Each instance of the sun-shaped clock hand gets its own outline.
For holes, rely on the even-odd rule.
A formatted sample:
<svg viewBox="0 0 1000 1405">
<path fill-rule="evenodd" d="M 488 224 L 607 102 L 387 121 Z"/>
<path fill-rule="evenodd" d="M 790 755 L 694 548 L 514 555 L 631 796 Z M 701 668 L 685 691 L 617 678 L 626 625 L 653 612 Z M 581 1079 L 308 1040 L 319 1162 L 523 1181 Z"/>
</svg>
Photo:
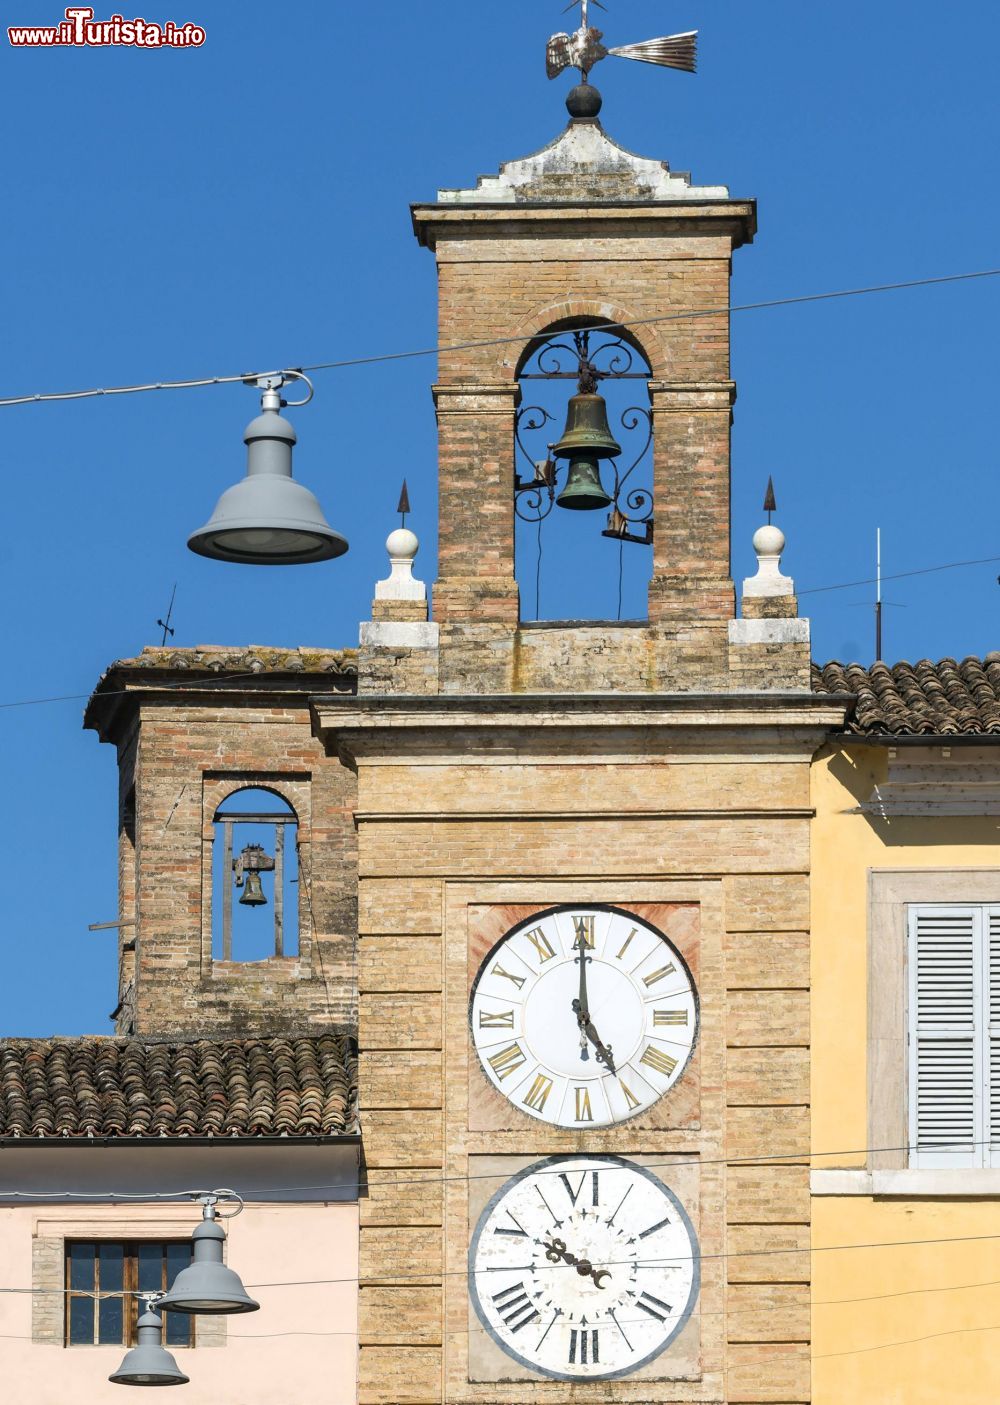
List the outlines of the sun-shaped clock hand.
<svg viewBox="0 0 1000 1405">
<path fill-rule="evenodd" d="M 564 1241 L 555 1237 L 543 1245 L 546 1249 L 546 1259 L 553 1263 L 563 1262 L 574 1267 L 580 1276 L 592 1278 L 597 1287 L 603 1289 L 604 1285 L 602 1279 L 611 1277 L 610 1269 L 595 1269 L 589 1260 L 578 1257 L 568 1250 Z"/>
</svg>

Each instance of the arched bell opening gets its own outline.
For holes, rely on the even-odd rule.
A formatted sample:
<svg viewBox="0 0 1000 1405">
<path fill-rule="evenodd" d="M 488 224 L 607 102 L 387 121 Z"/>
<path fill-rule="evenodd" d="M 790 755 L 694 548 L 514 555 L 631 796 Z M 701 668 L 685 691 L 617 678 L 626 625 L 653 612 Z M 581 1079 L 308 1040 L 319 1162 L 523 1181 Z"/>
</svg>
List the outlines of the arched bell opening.
<svg viewBox="0 0 1000 1405">
<path fill-rule="evenodd" d="M 515 569 L 520 593 L 522 621 L 545 620 L 645 621 L 653 542 L 651 361 L 634 335 L 600 318 L 582 316 L 555 323 L 529 339 L 519 360 L 517 374 L 522 399 L 515 420 Z"/>
<path fill-rule="evenodd" d="M 238 788 L 227 795 L 213 816 L 214 836 L 212 858 L 212 958 L 223 961 L 254 962 L 276 957 L 297 957 L 299 950 L 299 903 L 298 818 L 292 806 L 275 791 L 258 786 Z"/>
</svg>

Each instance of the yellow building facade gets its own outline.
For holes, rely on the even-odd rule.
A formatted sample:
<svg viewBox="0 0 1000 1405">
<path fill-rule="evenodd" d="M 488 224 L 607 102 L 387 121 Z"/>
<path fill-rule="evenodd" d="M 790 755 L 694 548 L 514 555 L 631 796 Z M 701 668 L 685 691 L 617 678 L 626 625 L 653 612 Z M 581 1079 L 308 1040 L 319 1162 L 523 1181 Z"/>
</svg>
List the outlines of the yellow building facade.
<svg viewBox="0 0 1000 1405">
<path fill-rule="evenodd" d="M 819 751 L 812 771 L 812 1107 L 813 1399 L 817 1405 L 869 1400 L 884 1405 L 985 1405 L 998 1397 L 1000 1190 L 996 1023 L 1000 993 L 998 824 L 995 710 L 996 656 L 983 660 L 814 671 L 814 687 L 856 696 L 846 731 Z"/>
</svg>

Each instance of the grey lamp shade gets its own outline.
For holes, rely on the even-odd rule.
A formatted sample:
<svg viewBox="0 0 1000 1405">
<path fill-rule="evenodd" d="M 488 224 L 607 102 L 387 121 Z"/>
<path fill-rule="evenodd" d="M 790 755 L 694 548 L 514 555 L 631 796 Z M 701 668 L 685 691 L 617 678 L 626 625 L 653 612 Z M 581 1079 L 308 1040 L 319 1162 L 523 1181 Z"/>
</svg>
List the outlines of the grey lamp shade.
<svg viewBox="0 0 1000 1405">
<path fill-rule="evenodd" d="M 112 1383 L 144 1387 L 181 1385 L 189 1383 L 189 1378 L 180 1371 L 172 1354 L 164 1349 L 161 1343 L 162 1319 L 155 1311 L 148 1310 L 138 1319 L 138 1345 L 127 1352 L 118 1370 L 108 1378 Z"/>
<path fill-rule="evenodd" d="M 159 1301 L 160 1309 L 195 1314 L 235 1314 L 256 1311 L 260 1305 L 248 1295 L 238 1275 L 222 1263 L 225 1236 L 222 1227 L 214 1220 L 204 1220 L 193 1232 L 193 1262 L 178 1274 L 171 1288 Z"/>
<path fill-rule="evenodd" d="M 247 428 L 243 436 L 248 448 L 247 477 L 222 494 L 209 521 L 189 538 L 188 547 L 197 554 L 230 562 L 261 565 L 295 565 L 337 558 L 348 550 L 348 541 L 330 527 L 314 494 L 292 479 L 292 449 L 297 437 L 293 426 L 273 409 L 266 409 Z"/>
</svg>

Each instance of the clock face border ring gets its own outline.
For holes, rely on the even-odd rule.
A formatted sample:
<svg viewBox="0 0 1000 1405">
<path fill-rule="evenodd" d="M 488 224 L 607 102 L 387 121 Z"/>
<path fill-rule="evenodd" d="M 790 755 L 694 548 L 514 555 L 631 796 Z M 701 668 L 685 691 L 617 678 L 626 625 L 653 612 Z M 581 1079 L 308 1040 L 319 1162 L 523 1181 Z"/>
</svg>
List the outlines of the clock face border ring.
<svg viewBox="0 0 1000 1405">
<path fill-rule="evenodd" d="M 469 991 L 467 1024 L 476 1064 L 490 1089 L 504 1095 L 486 1073 L 475 1039 L 474 1008 L 480 984 L 501 948 L 520 932 L 554 915 L 587 910 L 607 913 L 638 922 L 660 939 L 678 961 L 691 993 L 694 1024 L 691 1043 L 680 1073 L 667 1091 L 659 1095 L 656 1101 L 668 1096 L 690 1067 L 699 1046 L 701 1030 L 701 1003 L 700 990 L 686 957 L 675 942 L 655 923 L 634 910 L 619 904 L 584 899 L 578 902 L 559 902 L 536 910 L 518 921 L 503 933 L 481 957 Z M 649 1115 L 650 1109 L 648 1105 L 605 1125 L 620 1127 Z M 512 1102 L 512 1107 L 531 1121 L 551 1125 Z M 637 905 L 648 906 L 648 900 Z M 563 1130 L 582 1130 L 567 1127 Z"/>
<path fill-rule="evenodd" d="M 594 1382 L 628 1379 L 654 1361 L 675 1342 L 690 1320 L 701 1293 L 701 1247 L 691 1219 L 676 1193 L 650 1169 L 626 1157 L 605 1153 L 589 1153 L 580 1151 L 546 1156 L 526 1166 L 505 1180 L 490 1197 L 479 1216 L 468 1250 L 468 1285 L 469 1297 L 483 1330 L 504 1354 L 534 1374 L 565 1383 L 585 1385 Z M 523 1179 L 543 1172 L 556 1174 L 555 1167 L 580 1161 L 598 1161 L 624 1168 L 649 1180 L 673 1206 L 685 1231 L 692 1250 L 692 1279 L 687 1302 L 670 1334 L 647 1356 L 625 1368 L 583 1379 L 547 1369 L 522 1356 L 501 1338 L 489 1320 L 481 1303 L 476 1281 L 476 1257 L 480 1239 L 496 1206 Z"/>
</svg>

